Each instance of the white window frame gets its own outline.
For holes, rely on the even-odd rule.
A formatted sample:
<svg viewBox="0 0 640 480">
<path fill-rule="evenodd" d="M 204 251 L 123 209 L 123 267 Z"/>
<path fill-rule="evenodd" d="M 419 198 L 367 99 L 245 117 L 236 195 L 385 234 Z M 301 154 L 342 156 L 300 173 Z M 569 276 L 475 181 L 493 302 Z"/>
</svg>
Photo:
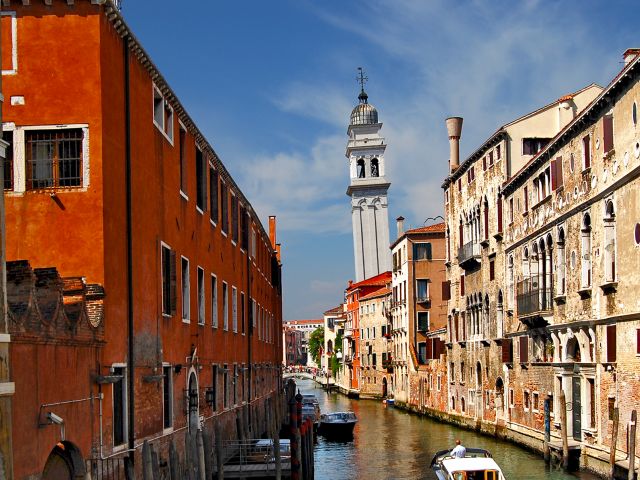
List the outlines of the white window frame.
<svg viewBox="0 0 640 480">
<path fill-rule="evenodd" d="M 232 327 L 234 333 L 238 333 L 238 292 L 236 287 L 232 285 Z"/>
<path fill-rule="evenodd" d="M 122 380 L 123 384 L 123 429 L 124 435 L 123 443 L 117 445 L 113 445 L 113 453 L 125 450 L 127 448 L 128 440 L 128 393 L 128 374 L 129 374 L 126 363 L 114 363 L 110 366 L 113 368 L 122 368 L 124 372 Z M 112 413 L 114 410 L 115 400 L 114 398 L 113 383 L 112 386 L 112 393 L 111 397 L 112 401 Z M 113 433 L 113 424 L 112 426 L 112 435 Z"/>
<path fill-rule="evenodd" d="M 162 362 L 163 374 L 163 399 L 162 403 L 163 415 L 163 434 L 171 433 L 174 429 L 174 397 L 173 393 L 174 389 L 174 382 L 172 374 L 173 371 L 171 363 Z M 170 402 L 169 407 L 171 419 L 171 426 L 164 428 L 164 420 L 165 410 L 166 406 L 164 400 L 164 390 L 165 386 L 164 379 L 164 368 L 169 367 L 169 378 Z"/>
<path fill-rule="evenodd" d="M 229 328 L 229 292 L 228 283 L 223 281 L 222 284 L 223 308 L 223 330 L 228 332 Z"/>
<path fill-rule="evenodd" d="M 172 251 L 171 247 L 166 243 L 164 241 L 160 241 L 160 280 L 161 284 L 160 288 L 161 296 L 161 306 L 162 316 L 165 318 L 172 318 L 171 312 L 165 314 L 164 309 L 165 300 L 164 295 L 164 274 L 165 276 L 163 259 L 164 253 L 164 249 L 168 249 L 170 253 Z M 169 276 L 169 283 L 171 283 L 171 272 L 168 272 Z M 169 299 L 169 303 L 171 303 L 171 299 Z"/>
<path fill-rule="evenodd" d="M 174 145 L 174 133 L 175 113 L 173 107 L 171 106 L 155 83 L 152 83 L 152 101 L 153 123 L 172 146 Z M 160 99 L 162 110 L 162 123 L 159 123 L 156 118 L 156 99 Z M 165 125 L 165 109 L 170 109 L 170 126 Z"/>
<path fill-rule="evenodd" d="M 211 301 L 212 323 L 212 328 L 218 328 L 218 283 L 216 274 L 211 274 L 212 286 L 211 291 Z"/>
<path fill-rule="evenodd" d="M 188 257 L 181 256 L 181 267 L 180 271 L 181 279 L 181 315 L 183 323 L 190 323 L 190 263 Z M 187 268 L 186 287 L 186 293 L 187 299 L 185 304 L 185 279 L 183 262 L 186 261 Z M 185 314 L 185 307 L 186 309 L 186 317 Z"/>
<path fill-rule="evenodd" d="M 206 322 L 206 299 L 205 294 L 206 290 L 205 281 L 205 272 L 203 268 L 197 265 L 197 280 L 198 312 L 198 324 L 204 326 Z"/>
</svg>

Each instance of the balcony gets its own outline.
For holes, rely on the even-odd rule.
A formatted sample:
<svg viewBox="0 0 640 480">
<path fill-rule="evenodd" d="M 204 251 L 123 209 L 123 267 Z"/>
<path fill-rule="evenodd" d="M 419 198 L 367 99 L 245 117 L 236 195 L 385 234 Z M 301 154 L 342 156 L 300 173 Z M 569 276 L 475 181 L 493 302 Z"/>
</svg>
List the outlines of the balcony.
<svg viewBox="0 0 640 480">
<path fill-rule="evenodd" d="M 416 298 L 417 303 L 430 303 L 430 298 L 428 294 L 418 294 Z"/>
<path fill-rule="evenodd" d="M 353 329 L 349 328 L 346 328 L 344 331 L 344 337 L 353 337 L 354 332 Z"/>
<path fill-rule="evenodd" d="M 472 241 L 465 244 L 458 249 L 458 264 L 463 268 L 470 268 L 475 266 L 480 263 L 481 253 L 481 247 L 480 243 Z"/>
<path fill-rule="evenodd" d="M 519 320 L 531 328 L 535 328 L 548 325 L 548 321 L 543 317 L 552 316 L 553 300 L 553 285 L 541 287 L 537 278 L 532 279 L 525 279 L 517 284 L 517 312 Z"/>
</svg>

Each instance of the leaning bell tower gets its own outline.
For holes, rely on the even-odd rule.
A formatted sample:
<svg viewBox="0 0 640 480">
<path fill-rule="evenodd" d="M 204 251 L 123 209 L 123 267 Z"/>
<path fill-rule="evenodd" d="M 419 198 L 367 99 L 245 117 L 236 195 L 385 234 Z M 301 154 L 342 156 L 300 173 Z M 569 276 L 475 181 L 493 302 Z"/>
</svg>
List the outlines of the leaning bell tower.
<svg viewBox="0 0 640 480">
<path fill-rule="evenodd" d="M 383 124 L 378 122 L 378 113 L 375 107 L 368 103 L 368 96 L 363 89 L 367 78 L 359 67 L 360 93 L 358 97 L 359 103 L 351 112 L 346 153 L 349 162 L 350 182 L 346 193 L 351 199 L 351 204 L 356 282 L 369 278 L 391 269 L 391 255 L 389 247 L 389 233 L 387 193 L 390 185 L 385 176 L 386 171 L 384 157 L 386 146 L 384 140 L 379 134 Z"/>
</svg>

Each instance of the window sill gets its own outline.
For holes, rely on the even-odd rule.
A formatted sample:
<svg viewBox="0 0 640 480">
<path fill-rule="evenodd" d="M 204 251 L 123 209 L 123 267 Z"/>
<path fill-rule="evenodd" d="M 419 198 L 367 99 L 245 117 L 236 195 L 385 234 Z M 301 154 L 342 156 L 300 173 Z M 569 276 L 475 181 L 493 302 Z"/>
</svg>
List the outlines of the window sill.
<svg viewBox="0 0 640 480">
<path fill-rule="evenodd" d="M 196 210 L 199 214 L 204 215 L 204 212 L 200 207 L 196 206 Z"/>
<path fill-rule="evenodd" d="M 173 315 L 165 313 L 162 313 L 162 317 L 166 319 L 171 319 Z"/>
<path fill-rule="evenodd" d="M 190 324 L 190 319 L 187 319 L 183 318 L 182 321 L 182 323 L 189 324 Z"/>
<path fill-rule="evenodd" d="M 523 212 L 522 215 L 523 217 L 527 217 L 529 213 L 529 211 L 527 210 Z"/>
<path fill-rule="evenodd" d="M 184 191 L 180 190 L 180 194 L 183 199 L 187 201 L 189 200 L 189 197 L 188 196 Z"/>
<path fill-rule="evenodd" d="M 562 304 L 566 303 L 566 294 L 562 293 L 564 294 L 559 294 L 554 297 L 554 302 L 555 300 L 556 304 Z"/>
<path fill-rule="evenodd" d="M 603 154 L 603 160 L 607 160 L 611 158 L 611 157 L 615 155 L 615 148 L 611 148 L 610 150 Z"/>
<path fill-rule="evenodd" d="M 489 245 L 489 239 L 485 239 L 481 241 L 480 244 L 483 248 L 487 248 Z"/>
<path fill-rule="evenodd" d="M 501 241 L 503 237 L 503 232 L 497 232 L 497 233 L 492 236 L 498 241 Z"/>
<path fill-rule="evenodd" d="M 600 287 L 605 294 L 613 293 L 617 290 L 618 282 L 616 281 L 608 281 L 600 285 Z"/>
<path fill-rule="evenodd" d="M 578 293 L 582 299 L 585 299 L 591 297 L 592 293 L 592 287 L 590 286 L 586 286 L 588 287 L 583 287 L 578 290 Z"/>
</svg>

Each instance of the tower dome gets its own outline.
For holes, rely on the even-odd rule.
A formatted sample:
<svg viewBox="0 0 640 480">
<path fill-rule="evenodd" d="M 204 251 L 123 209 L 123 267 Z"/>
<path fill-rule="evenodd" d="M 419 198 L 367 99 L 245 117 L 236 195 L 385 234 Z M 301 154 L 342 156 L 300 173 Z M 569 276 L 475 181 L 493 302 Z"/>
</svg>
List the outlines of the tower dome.
<svg viewBox="0 0 640 480">
<path fill-rule="evenodd" d="M 378 113 L 376 108 L 372 105 L 368 104 L 368 96 L 363 88 L 359 96 L 358 95 L 359 103 L 352 111 L 350 118 L 350 125 L 359 125 L 378 124 Z"/>
</svg>

